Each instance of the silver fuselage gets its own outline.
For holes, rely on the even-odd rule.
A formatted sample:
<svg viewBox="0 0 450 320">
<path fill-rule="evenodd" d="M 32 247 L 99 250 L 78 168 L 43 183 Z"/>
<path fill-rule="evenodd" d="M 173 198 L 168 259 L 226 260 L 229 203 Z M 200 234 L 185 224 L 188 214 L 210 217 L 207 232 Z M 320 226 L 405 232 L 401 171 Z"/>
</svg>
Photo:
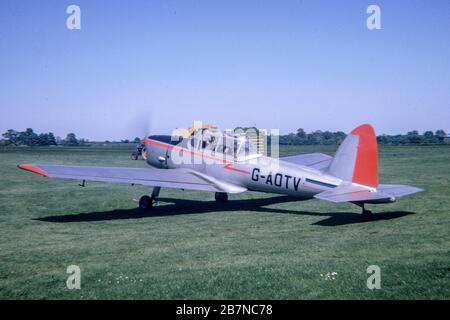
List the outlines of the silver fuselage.
<svg viewBox="0 0 450 320">
<path fill-rule="evenodd" d="M 305 198 L 311 198 L 316 194 L 333 188 L 341 184 L 342 180 L 332 176 L 323 171 L 291 163 L 278 159 L 259 155 L 238 159 L 225 156 L 206 149 L 194 149 L 190 147 L 190 139 L 184 139 L 177 144 L 149 138 L 145 139 L 148 165 L 162 169 L 170 169 L 183 168 L 197 172 L 206 176 L 254 191 L 283 194 Z"/>
</svg>

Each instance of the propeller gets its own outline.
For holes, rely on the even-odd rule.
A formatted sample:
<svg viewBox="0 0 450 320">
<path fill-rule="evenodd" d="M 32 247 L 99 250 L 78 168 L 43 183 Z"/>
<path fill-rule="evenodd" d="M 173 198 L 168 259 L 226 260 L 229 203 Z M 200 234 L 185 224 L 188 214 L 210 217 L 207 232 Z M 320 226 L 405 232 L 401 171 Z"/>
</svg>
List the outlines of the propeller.
<svg viewBox="0 0 450 320">
<path fill-rule="evenodd" d="M 142 111 L 140 115 L 136 115 L 135 119 L 133 122 L 133 127 L 130 131 L 139 133 L 139 135 L 141 138 L 141 143 L 137 146 L 135 150 L 130 157 L 134 160 L 137 160 L 141 155 L 144 160 L 148 159 L 147 158 L 147 154 L 145 148 L 144 142 L 144 138 L 150 135 L 152 131 L 151 129 L 152 125 L 152 110 L 150 107 L 147 111 Z"/>
</svg>

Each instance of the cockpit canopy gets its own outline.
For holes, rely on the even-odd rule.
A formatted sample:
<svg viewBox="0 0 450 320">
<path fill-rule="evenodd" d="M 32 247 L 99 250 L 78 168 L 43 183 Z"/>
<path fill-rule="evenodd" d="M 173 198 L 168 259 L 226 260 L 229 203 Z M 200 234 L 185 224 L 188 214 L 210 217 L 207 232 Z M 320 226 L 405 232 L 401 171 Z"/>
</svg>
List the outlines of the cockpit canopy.
<svg viewBox="0 0 450 320">
<path fill-rule="evenodd" d="M 236 160 L 243 160 L 260 156 L 258 153 L 256 148 L 250 139 L 245 134 L 237 134 L 230 132 L 223 132 L 214 128 L 207 129 L 200 129 L 193 133 L 189 142 L 191 146 L 194 150 L 207 150 L 215 154 L 222 154 L 226 157 L 234 158 Z"/>
</svg>

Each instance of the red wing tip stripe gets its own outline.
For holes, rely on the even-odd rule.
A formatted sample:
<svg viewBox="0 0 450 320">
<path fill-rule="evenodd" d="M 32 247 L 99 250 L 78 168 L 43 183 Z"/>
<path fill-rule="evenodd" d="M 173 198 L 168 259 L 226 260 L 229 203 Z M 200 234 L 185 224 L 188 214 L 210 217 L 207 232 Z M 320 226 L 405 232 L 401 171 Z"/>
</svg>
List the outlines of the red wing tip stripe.
<svg viewBox="0 0 450 320">
<path fill-rule="evenodd" d="M 48 173 L 43 170 L 40 168 L 34 165 L 26 164 L 22 164 L 17 166 L 20 167 L 18 168 L 28 171 L 41 175 L 45 177 L 49 177 Z"/>
</svg>

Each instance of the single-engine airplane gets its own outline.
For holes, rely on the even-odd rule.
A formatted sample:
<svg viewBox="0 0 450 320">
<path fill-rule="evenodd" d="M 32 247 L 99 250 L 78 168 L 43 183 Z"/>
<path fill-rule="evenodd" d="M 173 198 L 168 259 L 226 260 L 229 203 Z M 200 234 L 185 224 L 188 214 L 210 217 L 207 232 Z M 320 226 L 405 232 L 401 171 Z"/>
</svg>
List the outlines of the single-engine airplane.
<svg viewBox="0 0 450 320">
<path fill-rule="evenodd" d="M 141 196 L 138 207 L 143 210 L 150 210 L 157 201 L 161 188 L 187 189 L 214 192 L 217 203 L 224 204 L 228 201 L 228 194 L 240 193 L 248 190 L 289 195 L 301 198 L 315 198 L 336 203 L 350 202 L 362 208 L 362 219 L 372 218 L 372 213 L 364 208 L 365 204 L 378 204 L 395 202 L 398 198 L 419 192 L 424 190 L 413 186 L 392 184 L 378 184 L 378 148 L 375 134 L 371 125 L 364 124 L 351 131 L 339 147 L 334 157 L 320 153 L 303 154 L 277 159 L 260 155 L 247 136 L 223 132 L 212 126 L 191 131 L 190 136 L 151 135 L 144 139 L 143 157 L 152 168 L 101 167 L 95 166 L 76 166 L 41 164 L 19 164 L 19 168 L 52 178 L 71 179 L 88 181 L 135 184 L 154 187 L 151 196 Z"/>
</svg>

